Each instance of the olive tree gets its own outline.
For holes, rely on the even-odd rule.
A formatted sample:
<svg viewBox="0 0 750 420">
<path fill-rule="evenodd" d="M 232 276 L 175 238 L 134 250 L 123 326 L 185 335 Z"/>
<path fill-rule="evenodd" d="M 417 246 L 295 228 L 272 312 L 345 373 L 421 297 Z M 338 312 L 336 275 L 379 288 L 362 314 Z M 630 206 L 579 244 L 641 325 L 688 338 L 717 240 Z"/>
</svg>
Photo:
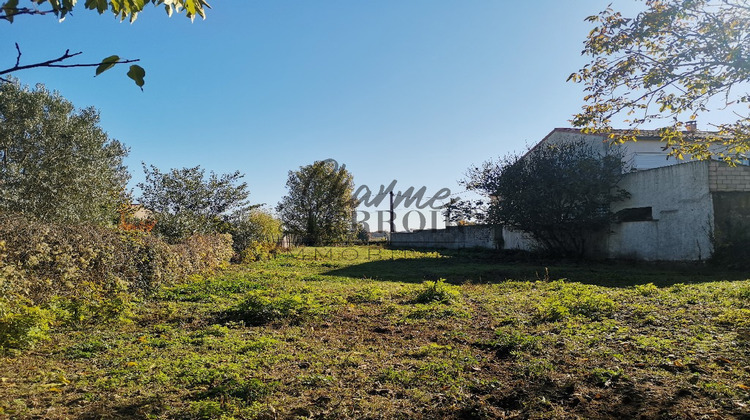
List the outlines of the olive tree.
<svg viewBox="0 0 750 420">
<path fill-rule="evenodd" d="M 0 210 L 33 216 L 44 221 L 67 222 L 90 222 L 100 224 L 109 224 L 116 220 L 118 205 L 126 200 L 126 184 L 130 176 L 122 162 L 128 151 L 119 141 L 110 138 L 99 126 L 99 112 L 94 108 L 76 109 L 73 104 L 55 92 L 50 92 L 42 84 L 30 89 L 15 82 L 0 84 Z"/>
</svg>

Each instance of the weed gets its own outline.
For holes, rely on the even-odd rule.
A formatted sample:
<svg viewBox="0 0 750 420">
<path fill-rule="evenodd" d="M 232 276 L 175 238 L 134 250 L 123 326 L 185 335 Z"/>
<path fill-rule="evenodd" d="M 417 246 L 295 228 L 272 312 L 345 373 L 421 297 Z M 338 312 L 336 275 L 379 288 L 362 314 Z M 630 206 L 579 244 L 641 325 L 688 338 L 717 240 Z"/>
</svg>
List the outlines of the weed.
<svg viewBox="0 0 750 420">
<path fill-rule="evenodd" d="M 635 285 L 634 288 L 637 294 L 638 294 L 642 296 L 652 296 L 658 293 L 659 290 L 657 286 L 656 286 L 652 283 L 646 283 L 648 284 L 639 285 Z"/>
<path fill-rule="evenodd" d="M 347 301 L 354 303 L 382 303 L 387 296 L 388 296 L 388 292 L 378 287 L 371 286 L 367 286 L 358 290 L 353 294 L 347 297 Z"/>
<path fill-rule="evenodd" d="M 597 320 L 611 316 L 618 306 L 614 301 L 603 293 L 598 291 L 591 287 L 567 284 L 562 281 L 557 281 L 553 283 L 553 293 L 537 308 L 537 318 L 541 321 L 558 321 L 566 318 L 572 315 L 583 315 L 593 320 Z"/>
<path fill-rule="evenodd" d="M 323 306 L 308 294 L 283 293 L 279 296 L 270 296 L 265 292 L 257 291 L 248 293 L 243 301 L 228 311 L 229 318 L 238 319 L 252 325 L 262 325 L 278 321 L 285 321 L 293 323 L 298 323 L 325 313 Z"/>
<path fill-rule="evenodd" d="M 110 347 L 99 339 L 90 339 L 73 345 L 65 349 L 64 352 L 67 357 L 73 359 L 90 359 L 97 354 L 107 350 Z"/>
<path fill-rule="evenodd" d="M 539 348 L 540 344 L 540 338 L 532 335 L 526 334 L 514 328 L 502 328 L 495 331 L 495 338 L 483 344 L 483 347 L 488 347 L 494 350 L 498 357 L 506 357 L 519 350 L 533 350 Z"/>
<path fill-rule="evenodd" d="M 624 373 L 620 368 L 614 369 L 598 368 L 594 368 L 591 373 L 591 378 L 597 386 L 606 387 L 613 383 L 627 378 L 625 377 Z"/>
<path fill-rule="evenodd" d="M 414 305 L 413 309 L 406 315 L 406 319 L 415 320 L 447 319 L 456 318 L 468 318 L 471 316 L 469 310 L 456 306 L 447 306 L 437 303 L 433 303 L 431 304 L 418 304 Z"/>
<path fill-rule="evenodd" d="M 429 281 L 423 282 L 420 289 L 412 301 L 414 303 L 429 303 L 436 302 L 446 304 L 458 301 L 460 297 L 460 288 L 445 283 L 445 279 L 441 278 L 435 281 Z"/>
</svg>

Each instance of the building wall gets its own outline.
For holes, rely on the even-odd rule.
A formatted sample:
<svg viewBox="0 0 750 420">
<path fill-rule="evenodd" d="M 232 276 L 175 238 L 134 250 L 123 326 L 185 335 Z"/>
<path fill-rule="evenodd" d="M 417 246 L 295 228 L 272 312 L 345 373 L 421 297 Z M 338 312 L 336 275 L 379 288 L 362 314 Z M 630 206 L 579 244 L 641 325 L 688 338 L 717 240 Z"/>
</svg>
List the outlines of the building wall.
<svg viewBox="0 0 750 420">
<path fill-rule="evenodd" d="M 711 238 L 714 227 L 714 211 L 712 197 L 709 188 L 709 162 L 691 162 L 626 174 L 619 186 L 630 192 L 632 198 L 612 205 L 612 211 L 616 212 L 626 209 L 650 207 L 652 220 L 631 221 L 615 223 L 611 227 L 610 234 L 606 236 L 606 255 L 611 258 L 630 258 L 644 260 L 704 260 L 710 256 L 713 249 Z"/>
<path fill-rule="evenodd" d="M 496 234 L 494 227 L 479 225 L 471 225 L 467 226 L 449 226 L 445 229 L 439 229 L 397 233 L 391 233 L 391 246 L 400 247 L 429 248 L 446 248 L 451 249 L 474 248 L 496 249 L 501 245 L 502 239 L 502 234 Z"/>
<path fill-rule="evenodd" d="M 572 142 L 582 140 L 588 143 L 593 149 L 603 154 L 610 148 L 621 149 L 623 154 L 623 160 L 625 164 L 625 172 L 629 172 L 635 170 L 640 170 L 651 169 L 657 167 L 669 166 L 686 162 L 686 160 L 679 160 L 673 157 L 668 156 L 668 152 L 663 149 L 664 143 L 656 139 L 647 138 L 641 139 L 635 142 L 628 142 L 621 144 L 610 145 L 605 136 L 598 134 L 581 134 L 577 129 L 561 129 L 559 128 L 554 130 L 543 139 L 539 144 L 558 144 Z"/>
<path fill-rule="evenodd" d="M 710 188 L 711 192 L 750 192 L 750 166 L 738 166 L 732 167 L 725 163 L 717 161 L 711 161 L 709 166 Z"/>
</svg>

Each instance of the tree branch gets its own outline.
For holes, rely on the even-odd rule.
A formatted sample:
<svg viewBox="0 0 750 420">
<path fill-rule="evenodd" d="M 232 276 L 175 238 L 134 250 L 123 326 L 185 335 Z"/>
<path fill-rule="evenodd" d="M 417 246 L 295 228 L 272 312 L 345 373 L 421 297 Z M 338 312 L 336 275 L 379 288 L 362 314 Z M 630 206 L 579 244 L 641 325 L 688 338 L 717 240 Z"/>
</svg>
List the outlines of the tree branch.
<svg viewBox="0 0 750 420">
<path fill-rule="evenodd" d="M 5 20 L 12 23 L 13 18 L 18 15 L 44 15 L 51 14 L 55 12 L 54 10 L 44 10 L 44 11 L 36 9 L 26 8 L 18 8 L 16 9 L 10 9 L 13 10 L 9 13 L 6 9 L 4 14 L 0 14 L 0 20 Z"/>
<path fill-rule="evenodd" d="M 98 67 L 102 62 L 92 63 L 66 64 L 57 64 L 82 54 L 82 52 L 70 53 L 70 49 L 66 50 L 64 54 L 56 58 L 36 63 L 24 65 L 20 65 L 21 51 L 17 43 L 15 45 L 18 53 L 16 58 L 16 62 L 15 66 L 0 71 L 0 76 L 27 69 L 43 67 L 52 68 L 64 68 L 87 67 Z M 138 59 L 127 59 L 125 60 L 119 60 L 111 64 L 123 64 L 141 61 Z M 10 80 L 0 77 L 0 80 L 7 82 Z"/>
</svg>

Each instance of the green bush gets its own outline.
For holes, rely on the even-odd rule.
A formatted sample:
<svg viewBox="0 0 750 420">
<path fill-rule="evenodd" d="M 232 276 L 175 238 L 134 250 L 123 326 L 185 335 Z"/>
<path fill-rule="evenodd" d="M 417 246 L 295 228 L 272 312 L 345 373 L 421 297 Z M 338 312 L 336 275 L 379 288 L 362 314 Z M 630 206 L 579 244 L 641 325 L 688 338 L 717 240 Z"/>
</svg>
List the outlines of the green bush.
<svg viewBox="0 0 750 420">
<path fill-rule="evenodd" d="M 22 349 L 31 347 L 40 340 L 46 339 L 50 324 L 54 320 L 54 316 L 48 311 L 38 307 L 22 305 L 11 305 L 5 302 L 0 302 L 0 350 L 9 349 Z"/>
<path fill-rule="evenodd" d="M 183 243 L 171 245 L 145 232 L 124 231 L 87 225 L 57 225 L 34 221 L 18 215 L 0 214 L 0 294 L 7 297 L 22 296 L 29 299 L 33 305 L 41 305 L 57 297 L 93 303 L 102 309 L 119 311 L 118 308 L 105 308 L 115 295 L 130 300 L 122 294 L 143 294 L 151 292 L 158 286 L 179 281 L 189 275 L 227 266 L 232 255 L 232 240 L 230 235 L 207 235 L 190 237 Z"/>
<path fill-rule="evenodd" d="M 256 241 L 252 241 L 239 253 L 239 258 L 240 262 L 245 264 L 258 261 L 264 261 L 272 259 L 279 251 L 279 247 L 275 243 Z"/>
</svg>

